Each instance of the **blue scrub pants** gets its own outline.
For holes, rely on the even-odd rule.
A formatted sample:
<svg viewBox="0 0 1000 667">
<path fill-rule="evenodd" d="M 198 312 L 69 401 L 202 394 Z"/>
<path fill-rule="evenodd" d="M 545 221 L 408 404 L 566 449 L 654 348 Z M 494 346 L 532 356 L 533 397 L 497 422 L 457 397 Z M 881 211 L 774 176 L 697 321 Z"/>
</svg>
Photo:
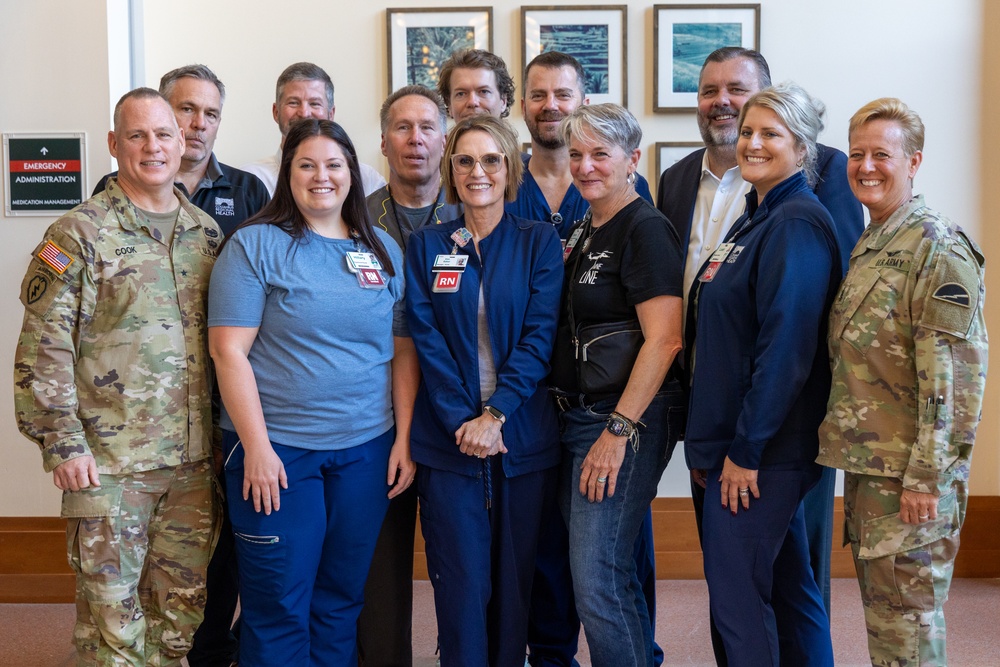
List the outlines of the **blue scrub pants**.
<svg viewBox="0 0 1000 667">
<path fill-rule="evenodd" d="M 740 507 L 736 516 L 721 505 L 719 469 L 709 471 L 703 513 L 703 544 L 705 572 L 709 589 L 711 613 L 722 639 L 730 667 L 833 666 L 833 654 L 828 617 L 810 563 L 802 500 L 821 475 L 820 467 L 813 463 L 791 469 L 760 469 L 758 476 L 759 500 L 751 497 L 749 511 Z"/>
<path fill-rule="evenodd" d="M 822 475 L 816 485 L 807 493 L 803 503 L 805 526 L 813 576 L 823 596 L 825 608 L 829 617 L 831 610 L 831 569 L 833 534 L 833 512 L 836 475 L 836 469 L 823 467 Z M 695 517 L 699 535 L 699 543 L 703 543 L 702 523 L 705 500 L 705 490 L 691 479 L 691 488 Z M 709 617 L 713 652 L 718 667 L 729 667 L 724 645 L 711 613 Z"/>
<path fill-rule="evenodd" d="M 507 478 L 504 474 L 501 454 L 484 460 L 492 471 L 492 499 L 488 510 L 483 475 L 473 477 L 420 465 L 417 474 L 421 529 L 425 540 L 428 573 L 433 586 L 442 667 L 523 667 L 527 637 L 527 618 L 541 514 L 543 490 L 554 483 L 557 467 Z"/>
<path fill-rule="evenodd" d="M 226 469 L 229 508 L 236 544 L 240 575 L 241 621 L 240 666 L 250 667 L 357 667 L 356 625 L 363 601 L 364 587 L 380 527 L 388 505 L 386 475 L 389 453 L 395 437 L 395 428 L 365 443 L 348 449 L 317 451 L 271 443 L 285 467 L 289 488 L 280 491 L 281 508 L 268 515 L 254 511 L 252 499 L 242 500 L 244 451 L 235 433 L 224 432 L 224 450 L 229 454 Z"/>
</svg>

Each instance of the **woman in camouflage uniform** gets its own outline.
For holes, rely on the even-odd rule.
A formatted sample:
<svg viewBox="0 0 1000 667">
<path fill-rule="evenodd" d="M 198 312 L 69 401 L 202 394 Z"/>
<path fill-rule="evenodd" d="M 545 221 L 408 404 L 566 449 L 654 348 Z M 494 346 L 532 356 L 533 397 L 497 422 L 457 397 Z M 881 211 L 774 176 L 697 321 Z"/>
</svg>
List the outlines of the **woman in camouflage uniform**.
<svg viewBox="0 0 1000 667">
<path fill-rule="evenodd" d="M 872 665 L 946 665 L 943 604 L 947 597 L 966 507 L 969 464 L 979 418 L 987 365 L 987 337 L 982 311 L 984 299 L 983 254 L 962 229 L 929 208 L 912 191 L 914 177 L 922 161 L 924 127 L 919 117 L 898 99 L 882 98 L 863 106 L 850 120 L 848 179 L 854 193 L 870 213 L 871 223 L 852 253 L 849 270 L 830 315 L 829 340 L 833 379 L 827 414 L 820 431 L 820 463 L 845 470 L 845 540 L 851 543 L 865 611 Z"/>
</svg>

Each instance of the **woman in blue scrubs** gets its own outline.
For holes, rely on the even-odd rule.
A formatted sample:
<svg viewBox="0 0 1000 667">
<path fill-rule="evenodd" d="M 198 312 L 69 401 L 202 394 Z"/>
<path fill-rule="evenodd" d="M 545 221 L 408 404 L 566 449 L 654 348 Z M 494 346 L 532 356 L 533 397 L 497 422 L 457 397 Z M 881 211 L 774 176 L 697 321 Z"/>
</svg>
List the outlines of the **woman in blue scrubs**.
<svg viewBox="0 0 1000 667">
<path fill-rule="evenodd" d="M 826 342 L 827 314 L 843 273 L 831 216 L 811 190 L 823 107 L 798 86 L 790 84 L 766 88 L 746 102 L 740 113 L 737 158 L 742 177 L 754 187 L 747 196 L 747 208 L 700 271 L 689 300 L 687 344 L 693 370 L 685 445 L 687 463 L 707 483 L 702 526 L 704 559 L 712 616 L 722 637 L 730 667 L 775 665 L 828 666 L 834 664 L 828 618 L 810 563 L 802 500 L 822 474 L 817 464 L 818 428 L 824 416 L 831 381 Z"/>
<path fill-rule="evenodd" d="M 443 160 L 443 188 L 450 203 L 464 203 L 464 216 L 453 222 L 423 227 L 410 237 L 406 262 L 408 322 L 418 354 L 422 377 L 413 420 L 412 455 L 418 464 L 417 483 L 429 575 L 434 589 L 442 667 L 523 667 L 525 656 L 528 608 L 544 485 L 554 483 L 559 454 L 555 414 L 545 383 L 555 332 L 562 278 L 561 243 L 551 224 L 527 221 L 504 213 L 504 202 L 515 198 L 523 169 L 515 133 L 504 120 L 478 115 L 458 123 L 449 136 Z"/>
<path fill-rule="evenodd" d="M 240 664 L 246 666 L 344 667 L 357 665 L 355 636 L 368 569 L 389 499 L 411 485 L 415 469 L 409 454 L 408 429 L 417 380 L 416 355 L 405 325 L 401 253 L 387 234 L 373 229 L 366 210 L 355 149 L 343 129 L 332 121 L 308 119 L 293 125 L 285 141 L 275 196 L 269 204 L 228 239 L 214 268 L 210 289 L 209 342 L 224 404 L 222 422 L 228 497 L 239 562 L 242 615 Z"/>
</svg>

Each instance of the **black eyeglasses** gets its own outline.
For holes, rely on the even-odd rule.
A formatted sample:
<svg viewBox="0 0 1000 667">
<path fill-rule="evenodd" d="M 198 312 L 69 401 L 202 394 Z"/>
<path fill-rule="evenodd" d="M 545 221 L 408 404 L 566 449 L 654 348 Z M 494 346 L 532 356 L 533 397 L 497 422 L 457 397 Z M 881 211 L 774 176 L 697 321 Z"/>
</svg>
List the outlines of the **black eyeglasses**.
<svg viewBox="0 0 1000 667">
<path fill-rule="evenodd" d="M 470 155 L 464 154 L 458 154 L 451 156 L 452 167 L 455 173 L 461 175 L 466 175 L 470 173 L 474 170 L 477 163 L 481 166 L 484 172 L 488 174 L 494 174 L 499 172 L 502 168 L 504 164 L 505 156 L 499 153 L 485 153 L 477 159 Z"/>
</svg>

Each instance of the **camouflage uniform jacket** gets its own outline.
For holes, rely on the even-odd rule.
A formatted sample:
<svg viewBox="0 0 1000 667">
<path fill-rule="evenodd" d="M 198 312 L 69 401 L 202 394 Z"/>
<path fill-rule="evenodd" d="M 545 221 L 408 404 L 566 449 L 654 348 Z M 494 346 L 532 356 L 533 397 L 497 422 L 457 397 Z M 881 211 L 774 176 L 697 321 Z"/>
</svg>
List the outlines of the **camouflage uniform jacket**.
<svg viewBox="0 0 1000 667">
<path fill-rule="evenodd" d="M 127 474 L 197 461 L 209 456 L 212 424 L 210 409 L 211 374 L 207 348 L 206 307 L 209 278 L 222 234 L 214 221 L 174 190 L 182 204 L 171 248 L 166 245 L 158 232 L 153 233 L 113 178 L 104 193 L 94 196 L 53 223 L 34 253 L 20 291 L 25 313 L 14 364 L 16 418 L 20 432 L 40 446 L 46 472 L 77 456 L 93 455 L 101 474 Z"/>
<path fill-rule="evenodd" d="M 868 227 L 851 255 L 849 271 L 831 310 L 828 336 L 833 379 L 827 414 L 820 430 L 819 463 L 855 473 L 900 478 L 905 489 L 935 494 L 955 480 L 967 480 L 972 447 L 980 417 L 987 365 L 987 335 L 983 314 L 984 295 L 983 256 L 977 245 L 957 226 L 925 206 L 922 195 L 899 207 L 884 223 Z"/>
</svg>

